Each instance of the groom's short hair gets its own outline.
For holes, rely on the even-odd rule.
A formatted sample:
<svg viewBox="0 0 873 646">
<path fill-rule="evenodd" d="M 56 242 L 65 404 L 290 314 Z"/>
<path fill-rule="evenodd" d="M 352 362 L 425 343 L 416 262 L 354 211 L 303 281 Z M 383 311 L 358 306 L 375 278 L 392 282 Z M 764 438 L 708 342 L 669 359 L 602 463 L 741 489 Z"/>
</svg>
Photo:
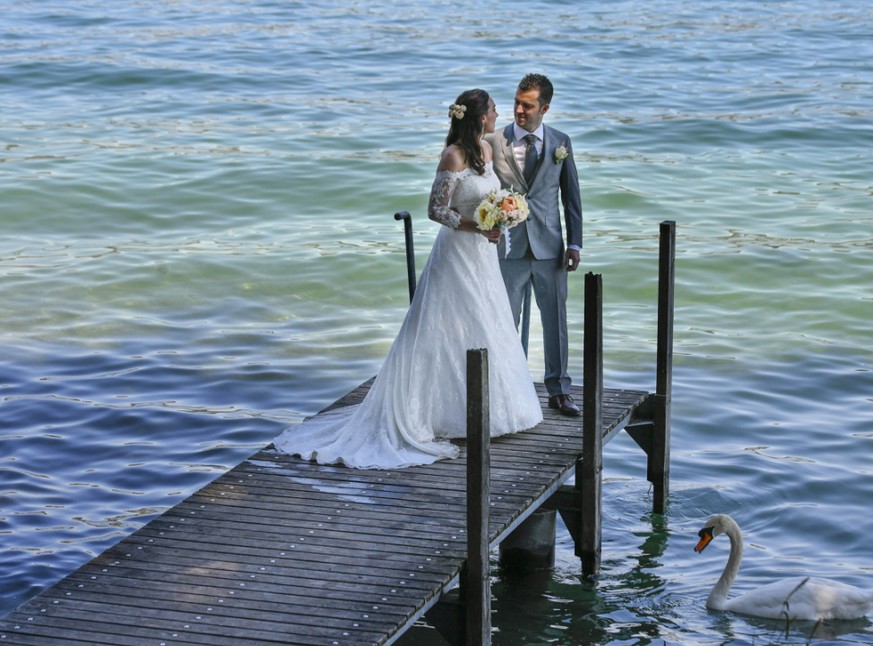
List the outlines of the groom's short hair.
<svg viewBox="0 0 873 646">
<path fill-rule="evenodd" d="M 526 74 L 519 83 L 518 88 L 519 91 L 527 91 L 535 89 L 539 91 L 540 96 L 539 101 L 541 106 L 551 102 L 553 94 L 553 86 L 549 79 L 544 75 L 538 74 Z"/>
</svg>

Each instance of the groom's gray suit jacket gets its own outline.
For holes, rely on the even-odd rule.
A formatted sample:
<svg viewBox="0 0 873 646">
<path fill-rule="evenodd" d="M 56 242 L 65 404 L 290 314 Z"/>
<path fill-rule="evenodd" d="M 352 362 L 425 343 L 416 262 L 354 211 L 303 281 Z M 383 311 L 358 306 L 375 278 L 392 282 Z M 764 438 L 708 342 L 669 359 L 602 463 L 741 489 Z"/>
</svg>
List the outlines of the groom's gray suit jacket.
<svg viewBox="0 0 873 646">
<path fill-rule="evenodd" d="M 529 187 L 513 155 L 513 124 L 509 124 L 506 128 L 491 135 L 494 169 L 504 188 L 511 188 L 526 195 L 530 211 L 528 219 L 511 230 L 511 249 L 507 258 L 522 258 L 529 248 L 535 259 L 549 259 L 563 256 L 564 250 L 559 199 L 563 207 L 567 244 L 582 247 L 582 216 L 580 190 L 570 139 L 567 135 L 544 124 L 543 147 L 535 174 Z M 568 156 L 561 161 L 556 161 L 555 152 L 561 145 L 567 150 Z M 502 241 L 499 256 L 504 257 Z"/>
</svg>

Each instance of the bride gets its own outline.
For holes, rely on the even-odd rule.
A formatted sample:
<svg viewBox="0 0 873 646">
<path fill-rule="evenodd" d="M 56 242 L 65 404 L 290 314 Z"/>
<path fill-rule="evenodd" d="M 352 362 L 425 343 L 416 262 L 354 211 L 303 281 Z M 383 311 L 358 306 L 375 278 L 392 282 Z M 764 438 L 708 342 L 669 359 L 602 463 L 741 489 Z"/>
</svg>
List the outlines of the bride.
<svg viewBox="0 0 873 646">
<path fill-rule="evenodd" d="M 493 132 L 498 115 L 493 101 L 485 91 L 476 89 L 463 92 L 449 110 L 450 127 L 429 198 L 428 217 L 441 225 L 404 322 L 368 394 L 361 404 L 329 411 L 284 431 L 274 442 L 276 449 L 324 464 L 340 463 L 355 468 L 400 468 L 458 456 L 458 448 L 447 440 L 466 436 L 466 350 L 488 348 L 491 436 L 497 436 L 532 428 L 542 420 L 542 411 L 516 330 L 497 258 L 497 231 L 480 231 L 473 220 L 473 211 L 488 193 L 501 185 L 492 168 L 491 147 L 480 141 L 485 134 Z"/>
</svg>

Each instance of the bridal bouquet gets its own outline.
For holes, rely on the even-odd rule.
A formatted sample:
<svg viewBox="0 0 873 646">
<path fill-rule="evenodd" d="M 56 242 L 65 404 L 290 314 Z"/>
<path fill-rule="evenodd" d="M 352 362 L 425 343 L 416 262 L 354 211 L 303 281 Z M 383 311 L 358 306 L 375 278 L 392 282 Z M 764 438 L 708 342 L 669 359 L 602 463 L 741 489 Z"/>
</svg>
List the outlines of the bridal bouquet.
<svg viewBox="0 0 873 646">
<path fill-rule="evenodd" d="M 508 230 L 526 219 L 529 214 L 529 208 L 525 196 L 510 190 L 502 189 L 491 191 L 483 200 L 476 209 L 474 215 L 478 229 L 487 231 L 498 228 L 505 234 L 508 234 Z M 507 252 L 509 249 L 509 236 L 507 235 Z"/>
<path fill-rule="evenodd" d="M 525 196 L 511 190 L 501 189 L 491 191 L 475 210 L 474 216 L 478 229 L 488 231 L 499 227 L 505 239 L 505 253 L 508 254 L 511 248 L 509 229 L 524 221 L 529 216 L 529 209 Z"/>
</svg>

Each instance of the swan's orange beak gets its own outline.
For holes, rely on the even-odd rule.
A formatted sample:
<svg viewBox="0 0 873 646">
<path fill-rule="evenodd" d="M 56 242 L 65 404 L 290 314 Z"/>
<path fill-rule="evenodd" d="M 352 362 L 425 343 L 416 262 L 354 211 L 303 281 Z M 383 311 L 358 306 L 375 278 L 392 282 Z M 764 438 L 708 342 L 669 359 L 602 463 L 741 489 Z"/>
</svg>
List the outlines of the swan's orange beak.
<svg viewBox="0 0 873 646">
<path fill-rule="evenodd" d="M 694 549 L 695 552 L 698 553 L 702 552 L 705 548 L 714 538 L 713 533 L 713 527 L 708 527 L 700 530 L 699 535 L 700 540 L 697 544 Z"/>
</svg>

